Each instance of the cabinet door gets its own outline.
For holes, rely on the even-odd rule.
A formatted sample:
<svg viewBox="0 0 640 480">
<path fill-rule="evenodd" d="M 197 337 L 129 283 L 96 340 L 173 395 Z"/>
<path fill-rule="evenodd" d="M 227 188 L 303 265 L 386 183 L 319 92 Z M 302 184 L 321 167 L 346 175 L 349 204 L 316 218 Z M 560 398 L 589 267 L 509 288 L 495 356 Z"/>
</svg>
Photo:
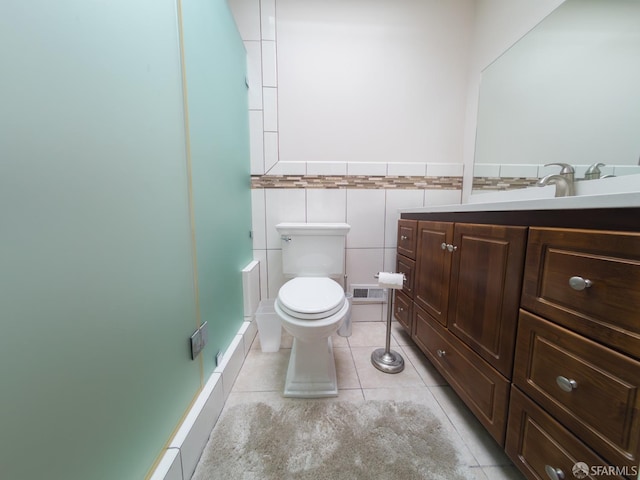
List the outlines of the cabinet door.
<svg viewBox="0 0 640 480">
<path fill-rule="evenodd" d="M 417 248 L 417 266 L 414 278 L 414 301 L 441 324 L 446 326 L 447 320 L 451 264 L 452 254 L 446 249 L 446 245 L 451 244 L 453 237 L 453 223 L 445 222 L 418 221 Z"/>
<path fill-rule="evenodd" d="M 447 328 L 507 378 L 511 378 L 514 347 L 523 272 L 527 228 L 490 225 L 456 224 L 453 243 L 456 248 L 453 255 L 451 287 Z"/>
</svg>

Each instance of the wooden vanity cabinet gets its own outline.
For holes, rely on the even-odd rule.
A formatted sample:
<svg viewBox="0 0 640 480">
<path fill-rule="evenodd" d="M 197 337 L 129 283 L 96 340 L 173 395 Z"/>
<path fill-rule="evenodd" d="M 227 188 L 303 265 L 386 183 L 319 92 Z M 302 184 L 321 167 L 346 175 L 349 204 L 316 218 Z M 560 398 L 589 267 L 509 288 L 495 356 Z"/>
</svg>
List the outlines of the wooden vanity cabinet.
<svg viewBox="0 0 640 480">
<path fill-rule="evenodd" d="M 418 225 L 417 258 L 414 292 L 414 302 L 506 377 L 511 378 L 513 350 L 520 297 L 527 227 L 420 221 Z"/>
<path fill-rule="evenodd" d="M 615 475 L 588 478 L 637 478 L 640 460 L 640 225 L 640 208 L 507 212 L 437 212 L 402 215 L 402 221 L 415 221 L 416 242 L 411 296 L 402 294 L 402 302 L 412 302 L 411 338 L 528 479 L 571 478 L 574 463 L 616 468 Z M 395 315 L 404 316 L 406 329 L 406 308 Z"/>
<path fill-rule="evenodd" d="M 498 442 L 503 445 L 506 424 L 510 378 L 512 373 L 513 347 L 516 331 L 527 227 L 419 221 L 417 231 L 417 254 L 413 295 L 414 300 L 412 338 L 429 358 Z"/>
</svg>

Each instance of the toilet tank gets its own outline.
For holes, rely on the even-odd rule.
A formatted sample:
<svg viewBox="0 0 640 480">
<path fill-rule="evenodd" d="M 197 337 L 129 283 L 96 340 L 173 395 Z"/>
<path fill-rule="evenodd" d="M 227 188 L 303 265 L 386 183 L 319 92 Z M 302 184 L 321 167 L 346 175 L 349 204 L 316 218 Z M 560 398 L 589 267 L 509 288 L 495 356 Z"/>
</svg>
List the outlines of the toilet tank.
<svg viewBox="0 0 640 480">
<path fill-rule="evenodd" d="M 340 276 L 344 274 L 345 252 L 346 235 L 350 229 L 350 225 L 343 223 L 280 223 L 275 226 L 281 238 L 283 275 L 288 276 Z"/>
</svg>

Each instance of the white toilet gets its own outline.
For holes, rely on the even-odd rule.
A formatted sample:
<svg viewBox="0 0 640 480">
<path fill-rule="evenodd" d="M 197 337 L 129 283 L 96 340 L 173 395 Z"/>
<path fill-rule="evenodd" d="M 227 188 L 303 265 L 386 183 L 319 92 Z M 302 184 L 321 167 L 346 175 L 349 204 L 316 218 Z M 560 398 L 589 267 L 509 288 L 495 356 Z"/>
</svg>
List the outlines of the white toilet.
<svg viewBox="0 0 640 480">
<path fill-rule="evenodd" d="M 283 396 L 311 398 L 337 396 L 338 391 L 331 335 L 338 330 L 348 313 L 350 306 L 345 297 L 343 287 L 330 277 L 344 278 L 345 240 L 350 227 L 347 223 L 281 223 L 275 226 L 281 237 L 283 274 L 286 278 L 294 277 L 280 288 L 274 307 L 282 322 L 282 327 L 294 337 Z"/>
</svg>

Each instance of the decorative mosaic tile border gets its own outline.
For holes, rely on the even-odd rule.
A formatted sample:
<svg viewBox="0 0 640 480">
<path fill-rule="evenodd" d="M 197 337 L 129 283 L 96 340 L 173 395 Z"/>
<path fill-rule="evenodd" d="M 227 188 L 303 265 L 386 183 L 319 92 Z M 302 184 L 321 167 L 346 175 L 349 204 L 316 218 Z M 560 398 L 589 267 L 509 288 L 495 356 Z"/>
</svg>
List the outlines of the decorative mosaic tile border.
<svg viewBox="0 0 640 480">
<path fill-rule="evenodd" d="M 254 175 L 251 178 L 251 189 L 258 189 L 288 188 L 317 189 L 425 189 L 462 190 L 462 176 L 451 177 L 407 176 L 376 176 L 354 175 Z"/>
<path fill-rule="evenodd" d="M 526 188 L 534 186 L 539 179 L 536 177 L 473 177 L 473 184 L 472 188 L 475 190 L 486 190 L 497 191 L 519 189 Z"/>
</svg>

